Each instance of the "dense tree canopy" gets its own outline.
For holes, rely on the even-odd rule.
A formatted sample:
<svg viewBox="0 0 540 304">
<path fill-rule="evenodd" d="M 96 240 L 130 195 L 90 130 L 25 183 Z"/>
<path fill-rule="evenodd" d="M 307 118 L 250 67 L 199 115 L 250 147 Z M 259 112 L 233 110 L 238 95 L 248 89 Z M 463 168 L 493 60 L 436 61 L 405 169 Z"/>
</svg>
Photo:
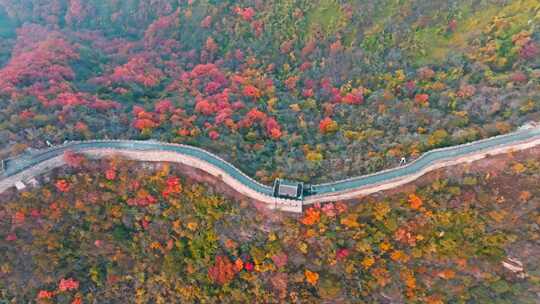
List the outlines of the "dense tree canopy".
<svg viewBox="0 0 540 304">
<path fill-rule="evenodd" d="M 118 138 L 153 139 L 199 146 L 216 153 L 266 184 L 278 177 L 321 182 L 396 166 L 402 157 L 413 158 L 428 150 L 509 132 L 530 120 L 540 121 L 540 3 L 536 0 L 431 0 L 267 0 L 0 0 L 0 159 L 32 149 L 71 140 Z M 409 187 L 402 193 L 310 206 L 300 215 L 270 213 L 217 194 L 220 184 L 209 186 L 182 175 L 189 169 L 163 164 L 135 163 L 120 159 L 91 160 L 69 151 L 64 156 L 67 166 L 38 179 L 43 187 L 0 193 L 0 302 L 19 303 L 363 303 L 536 303 L 540 294 L 539 201 L 540 165 L 536 158 L 511 155 L 508 164 L 489 166 L 487 172 L 467 171 L 458 179 L 440 175 L 421 187 Z"/>
<path fill-rule="evenodd" d="M 153 139 L 197 145 L 214 151 L 265 183 L 280 176 L 309 181 L 324 181 L 396 166 L 402 157 L 413 158 L 432 148 L 461 143 L 509 131 L 529 120 L 539 120 L 538 90 L 540 75 L 539 3 L 533 0 L 503 1 L 440 1 L 408 0 L 404 1 L 312 0 L 262 1 L 258 0 L 214 1 L 158 0 L 153 1 L 1 0 L 0 10 L 0 157 L 18 153 L 26 147 L 43 147 L 46 139 L 56 144 L 68 139 L 116 138 Z"/>
<path fill-rule="evenodd" d="M 16 303 L 239 303 L 446 303 L 462 302 L 479 303 L 534 303 L 540 291 L 539 237 L 540 163 L 534 158 L 513 155 L 511 160 L 478 172 L 466 169 L 458 179 L 441 174 L 421 187 L 410 187 L 403 193 L 369 197 L 351 202 L 335 202 L 307 207 L 302 215 L 283 214 L 256 209 L 251 203 L 226 199 L 212 187 L 181 176 L 185 171 L 173 165 L 134 163 L 119 159 L 92 161 L 73 153 L 66 153 L 67 166 L 41 179 L 42 187 L 20 192 L 3 193 L 0 209 L 0 300 Z"/>
</svg>

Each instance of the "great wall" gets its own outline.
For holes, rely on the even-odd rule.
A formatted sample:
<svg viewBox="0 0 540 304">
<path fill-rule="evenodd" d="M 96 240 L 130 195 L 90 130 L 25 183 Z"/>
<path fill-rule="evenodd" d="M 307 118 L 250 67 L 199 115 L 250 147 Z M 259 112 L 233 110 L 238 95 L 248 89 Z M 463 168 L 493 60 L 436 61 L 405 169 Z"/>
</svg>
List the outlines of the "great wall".
<svg viewBox="0 0 540 304">
<path fill-rule="evenodd" d="M 237 192 L 247 197 L 266 204 L 271 209 L 293 212 L 302 212 L 303 206 L 339 200 L 346 200 L 399 186 L 410 182 L 435 169 L 475 161 L 488 156 L 528 149 L 540 145 L 540 125 L 529 123 L 515 132 L 460 145 L 432 150 L 406 165 L 370 174 L 324 184 L 312 185 L 307 193 L 298 197 L 289 197 L 281 196 L 270 186 L 264 185 L 251 178 L 231 164 L 219 157 L 205 150 L 191 146 L 153 141 L 103 140 L 76 142 L 67 142 L 62 145 L 45 150 L 38 150 L 13 158 L 2 161 L 3 171 L 0 175 L 0 194 L 20 182 L 26 182 L 53 169 L 64 165 L 63 152 L 70 150 L 95 158 L 117 155 L 133 160 L 149 162 L 172 162 L 184 164 L 204 171 L 218 178 Z"/>
</svg>

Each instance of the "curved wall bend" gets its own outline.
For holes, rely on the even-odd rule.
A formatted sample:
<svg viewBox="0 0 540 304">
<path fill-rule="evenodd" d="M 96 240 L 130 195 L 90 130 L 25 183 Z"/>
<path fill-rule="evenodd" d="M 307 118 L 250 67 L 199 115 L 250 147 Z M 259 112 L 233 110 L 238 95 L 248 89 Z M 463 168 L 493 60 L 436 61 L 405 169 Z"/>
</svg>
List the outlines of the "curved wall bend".
<svg viewBox="0 0 540 304">
<path fill-rule="evenodd" d="M 513 150 L 521 150 L 540 145 L 540 126 L 533 126 L 515 132 L 461 145 L 429 151 L 414 161 L 404 166 L 386 170 L 380 172 L 312 186 L 315 194 L 306 196 L 303 202 L 272 197 L 273 188 L 260 183 L 248 176 L 231 164 L 219 157 L 205 150 L 191 146 L 153 141 L 103 140 L 72 142 L 45 150 L 39 150 L 5 161 L 5 170 L 0 176 L 0 193 L 13 186 L 18 181 L 24 181 L 43 173 L 50 169 L 64 165 L 63 154 L 67 149 L 86 154 L 91 157 L 101 157 L 117 154 L 132 159 L 142 161 L 177 162 L 203 170 L 217 177 L 243 195 L 267 204 L 269 208 L 295 212 L 301 212 L 303 205 L 347 199 L 399 186 L 412 181 L 432 170 L 443 167 L 477 160 L 487 156 L 503 153 Z"/>
</svg>

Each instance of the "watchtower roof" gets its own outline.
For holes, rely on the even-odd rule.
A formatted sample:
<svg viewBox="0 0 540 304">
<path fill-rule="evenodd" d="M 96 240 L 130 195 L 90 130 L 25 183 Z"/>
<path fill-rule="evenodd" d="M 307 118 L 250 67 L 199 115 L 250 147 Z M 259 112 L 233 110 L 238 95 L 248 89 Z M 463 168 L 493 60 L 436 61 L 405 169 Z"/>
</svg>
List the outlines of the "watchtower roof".
<svg viewBox="0 0 540 304">
<path fill-rule="evenodd" d="M 296 182 L 283 179 L 276 179 L 274 186 L 274 196 L 278 197 L 282 197 L 301 200 L 303 197 L 303 182 Z"/>
</svg>

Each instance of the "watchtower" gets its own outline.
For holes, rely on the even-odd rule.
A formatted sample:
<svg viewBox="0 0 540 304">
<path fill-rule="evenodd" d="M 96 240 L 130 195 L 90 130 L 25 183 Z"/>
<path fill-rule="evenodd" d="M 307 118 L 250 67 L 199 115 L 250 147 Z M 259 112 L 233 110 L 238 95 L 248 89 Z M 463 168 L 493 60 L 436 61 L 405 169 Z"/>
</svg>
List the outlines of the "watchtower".
<svg viewBox="0 0 540 304">
<path fill-rule="evenodd" d="M 291 199 L 298 200 L 302 200 L 304 193 L 304 185 L 302 182 L 298 182 L 290 181 L 282 179 L 276 179 L 274 183 L 274 187 L 273 196 L 275 197 Z"/>
</svg>

